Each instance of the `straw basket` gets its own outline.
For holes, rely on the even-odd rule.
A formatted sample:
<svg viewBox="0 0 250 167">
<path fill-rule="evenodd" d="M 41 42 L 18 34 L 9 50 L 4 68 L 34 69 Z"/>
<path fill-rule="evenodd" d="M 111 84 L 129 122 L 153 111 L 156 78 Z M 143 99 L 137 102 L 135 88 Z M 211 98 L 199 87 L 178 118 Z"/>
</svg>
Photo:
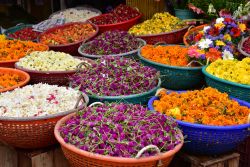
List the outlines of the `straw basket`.
<svg viewBox="0 0 250 167">
<path fill-rule="evenodd" d="M 86 151 L 81 150 L 70 144 L 64 142 L 64 141 L 60 134 L 59 129 L 61 126 L 63 124 L 69 119 L 76 114 L 74 113 L 63 118 L 56 124 L 54 133 L 56 138 L 60 144 L 62 148 L 64 154 L 72 167 L 147 167 L 153 167 L 162 166 L 167 167 L 170 163 L 174 156 L 181 148 L 183 144 L 183 142 L 179 144 L 172 150 L 164 153 L 160 153 L 160 151 L 156 146 L 150 145 L 146 147 L 145 147 L 140 151 L 138 152 L 137 157 L 138 158 L 130 158 L 114 157 L 91 153 Z M 154 156 L 148 157 L 144 157 L 140 158 L 141 154 L 148 149 L 155 149 L 158 153 L 159 154 Z"/>
<path fill-rule="evenodd" d="M 82 93 L 82 94 L 77 101 L 76 105 L 75 105 L 74 109 L 67 111 L 51 115 L 38 117 L 17 118 L 15 117 L 0 117 L 0 140 L 5 143 L 14 147 L 22 148 L 27 149 L 33 149 L 47 147 L 56 144 L 56 140 L 53 134 L 54 128 L 58 120 L 59 120 L 64 116 L 77 111 L 81 109 L 88 104 L 89 100 L 88 96 L 86 94 Z M 80 106 L 78 104 L 82 103 Z"/>
<path fill-rule="evenodd" d="M 195 36 L 199 31 L 203 30 L 204 27 L 208 25 L 206 24 L 198 26 L 197 27 L 191 26 L 190 26 L 188 30 L 183 37 L 183 43 L 186 45 L 184 46 L 189 46 L 191 45 L 189 40 L 193 40 Z M 192 39 L 189 39 L 190 38 Z"/>
<path fill-rule="evenodd" d="M 0 93 L 7 91 L 10 91 L 15 89 L 16 88 L 24 86 L 29 82 L 30 78 L 29 74 L 25 72 L 15 69 L 9 68 L 1 68 L 0 66 L 0 74 L 2 73 L 6 73 L 4 74 L 8 73 L 15 74 L 19 76 L 21 79 L 23 81 L 18 84 L 11 87 L 6 88 L 4 89 L 0 89 Z"/>
</svg>

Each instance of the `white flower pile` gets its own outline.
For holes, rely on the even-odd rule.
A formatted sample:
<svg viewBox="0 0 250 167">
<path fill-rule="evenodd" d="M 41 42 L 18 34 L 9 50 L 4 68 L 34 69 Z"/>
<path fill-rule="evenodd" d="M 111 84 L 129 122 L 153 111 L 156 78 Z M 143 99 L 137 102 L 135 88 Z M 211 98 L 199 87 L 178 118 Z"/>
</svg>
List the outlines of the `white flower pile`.
<svg viewBox="0 0 250 167">
<path fill-rule="evenodd" d="M 88 8 L 84 9 L 76 9 L 72 8 L 70 9 L 65 10 L 61 12 L 59 12 L 59 13 L 52 16 L 53 19 L 58 18 L 64 18 L 66 23 L 71 22 L 82 22 L 87 20 L 93 17 L 100 15 L 101 14 L 96 12 L 86 9 Z"/>
<path fill-rule="evenodd" d="M 68 54 L 62 52 L 48 51 L 35 51 L 24 57 L 20 59 L 17 63 L 18 66 L 31 70 L 42 71 L 64 71 L 75 70 L 80 63 L 83 62 L 90 64 L 86 61 L 75 58 L 72 56 Z"/>
<path fill-rule="evenodd" d="M 55 85 L 41 84 L 42 83 L 34 85 L 29 85 L 22 88 L 18 88 L 10 92 L 7 92 L 0 94 L 0 116 L 9 117 L 25 117 L 40 116 L 44 116 L 58 113 L 67 111 L 73 109 L 80 95 L 80 92 L 71 88 L 61 87 Z"/>
</svg>

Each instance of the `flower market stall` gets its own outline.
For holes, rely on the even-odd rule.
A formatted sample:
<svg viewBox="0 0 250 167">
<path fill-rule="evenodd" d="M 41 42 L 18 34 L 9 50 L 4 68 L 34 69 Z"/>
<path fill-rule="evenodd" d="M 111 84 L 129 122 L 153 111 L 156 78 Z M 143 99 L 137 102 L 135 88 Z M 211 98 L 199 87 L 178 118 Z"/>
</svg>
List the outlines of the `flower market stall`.
<svg viewBox="0 0 250 167">
<path fill-rule="evenodd" d="M 192 13 L 199 21 L 203 16 L 205 24 L 199 25 L 196 21 L 183 20 L 163 6 L 161 11 L 144 15 L 144 7 L 140 6 L 140 1 L 123 3 L 104 13 L 93 7 L 79 7 L 66 9 L 53 13 L 43 20 L 28 24 L 22 24 L 6 29 L 0 36 L 0 166 L 13 167 L 112 167 L 183 167 L 187 164 L 193 167 L 213 167 L 217 166 L 232 167 L 250 167 L 250 31 L 248 23 L 250 3 L 243 0 L 239 3 L 227 2 L 224 9 L 219 2 L 210 1 L 207 3 L 197 0 L 179 2 L 175 1 L 164 2 L 157 0 L 153 3 L 165 4 L 179 6 Z"/>
</svg>

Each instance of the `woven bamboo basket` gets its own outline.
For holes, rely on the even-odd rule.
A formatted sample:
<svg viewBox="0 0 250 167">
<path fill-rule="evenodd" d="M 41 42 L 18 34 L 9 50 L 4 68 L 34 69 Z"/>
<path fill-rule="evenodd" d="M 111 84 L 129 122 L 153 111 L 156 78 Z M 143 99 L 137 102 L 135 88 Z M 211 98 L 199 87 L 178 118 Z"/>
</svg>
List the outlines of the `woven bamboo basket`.
<svg viewBox="0 0 250 167">
<path fill-rule="evenodd" d="M 57 142 L 53 134 L 55 126 L 58 120 L 67 115 L 78 111 L 84 108 L 88 104 L 89 100 L 88 96 L 83 93 L 82 94 L 77 101 L 74 109 L 46 116 L 34 117 L 21 118 L 17 117 L 0 117 L 0 141 L 4 143 L 13 147 L 21 148 L 26 149 L 34 149 L 47 147 L 56 144 Z"/>
<path fill-rule="evenodd" d="M 142 19 L 144 20 L 151 19 L 151 18 L 154 14 L 158 12 L 162 12 L 166 11 L 166 5 L 165 0 L 160 0 L 160 2 L 157 2 L 153 0 L 126 0 L 126 4 L 132 7 L 134 7 L 138 8 L 141 13 L 143 13 L 143 15 Z"/>
</svg>

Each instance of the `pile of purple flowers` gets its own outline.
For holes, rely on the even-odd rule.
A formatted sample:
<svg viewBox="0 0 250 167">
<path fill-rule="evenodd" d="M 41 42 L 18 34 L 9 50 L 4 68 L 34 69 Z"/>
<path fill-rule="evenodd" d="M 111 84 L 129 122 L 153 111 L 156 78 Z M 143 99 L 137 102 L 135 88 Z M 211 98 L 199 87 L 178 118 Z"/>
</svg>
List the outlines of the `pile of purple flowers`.
<svg viewBox="0 0 250 167">
<path fill-rule="evenodd" d="M 132 35 L 131 35 L 124 31 L 120 31 L 117 30 L 113 31 L 109 31 L 105 32 L 98 36 L 87 45 L 82 51 L 84 53 L 92 55 L 106 55 L 126 53 L 131 51 L 136 50 L 140 47 L 140 42 Z"/>
<path fill-rule="evenodd" d="M 160 76 L 159 72 L 154 68 L 145 66 L 131 59 L 127 58 L 107 56 L 105 56 L 95 62 L 97 63 L 93 65 L 92 68 L 86 68 L 72 76 L 70 79 L 71 85 L 73 88 L 77 88 L 81 91 L 90 95 L 105 96 L 115 96 L 137 94 L 147 92 L 152 89 L 156 87 L 158 83 L 158 79 Z"/>
<path fill-rule="evenodd" d="M 164 114 L 149 111 L 141 105 L 137 105 L 121 103 L 120 104 L 114 103 L 109 103 L 97 106 L 88 107 L 79 112 L 74 116 L 73 116 L 62 125 L 59 130 L 61 135 L 66 143 L 70 143 L 80 149 L 93 153 L 118 157 L 126 157 L 134 158 L 139 151 L 144 147 L 150 145 L 155 145 L 159 148 L 161 152 L 165 152 L 174 149 L 174 147 L 182 142 L 182 135 L 180 130 L 178 129 L 177 124 L 172 118 L 168 117 Z M 142 155 L 145 156 L 153 156 L 156 152 L 153 150 L 149 150 Z"/>
</svg>

